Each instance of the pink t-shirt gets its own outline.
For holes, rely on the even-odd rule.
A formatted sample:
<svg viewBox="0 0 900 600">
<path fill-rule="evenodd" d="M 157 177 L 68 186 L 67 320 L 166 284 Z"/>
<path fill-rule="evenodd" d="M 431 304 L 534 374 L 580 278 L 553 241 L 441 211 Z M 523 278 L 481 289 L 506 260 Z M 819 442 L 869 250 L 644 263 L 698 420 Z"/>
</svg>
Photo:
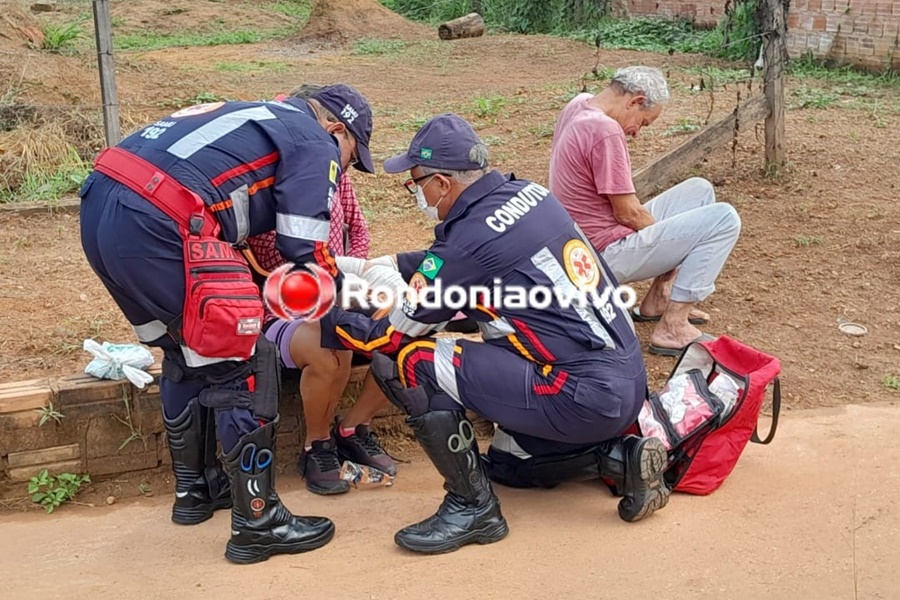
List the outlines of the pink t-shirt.
<svg viewBox="0 0 900 600">
<path fill-rule="evenodd" d="M 549 190 L 559 199 L 599 253 L 610 244 L 635 231 L 623 225 L 615 219 L 608 195 L 635 193 L 632 177 L 632 170 L 625 132 L 620 125 L 601 110 L 586 104 L 594 95 L 583 93 L 575 97 L 564 109 L 557 121 L 551 151 Z"/>
</svg>

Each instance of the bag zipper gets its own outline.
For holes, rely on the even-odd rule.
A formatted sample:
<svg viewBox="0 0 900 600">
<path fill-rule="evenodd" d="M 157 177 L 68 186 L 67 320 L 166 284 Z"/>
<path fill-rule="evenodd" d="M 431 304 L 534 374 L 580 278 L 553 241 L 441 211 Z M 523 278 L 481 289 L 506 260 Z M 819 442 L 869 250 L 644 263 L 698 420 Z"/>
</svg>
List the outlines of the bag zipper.
<svg viewBox="0 0 900 600">
<path fill-rule="evenodd" d="M 244 272 L 249 273 L 249 271 L 246 267 L 237 265 L 233 266 L 216 265 L 216 266 L 197 267 L 193 267 L 190 269 L 190 273 L 195 276 L 199 273 L 210 272 Z"/>
<path fill-rule="evenodd" d="M 200 286 L 204 284 L 215 283 L 215 284 L 229 282 L 242 282 L 246 284 L 250 284 L 255 285 L 252 281 L 247 281 L 246 279 L 232 278 L 224 278 L 220 279 L 208 279 L 195 282 L 192 286 L 190 292 L 194 293 L 198 286 Z"/>
<path fill-rule="evenodd" d="M 199 315 L 202 320 L 204 307 L 207 301 L 218 298 L 220 299 L 241 300 L 261 300 L 259 296 L 242 295 L 238 296 L 222 295 L 214 295 L 205 297 L 201 302 L 199 306 Z"/>
<path fill-rule="evenodd" d="M 723 420 L 719 425 L 720 428 L 731 421 L 734 416 L 739 410 L 743 403 L 748 393 L 749 381 L 749 377 L 742 376 L 721 365 L 719 362 L 714 360 L 713 373 L 717 370 L 732 377 L 737 381 L 741 383 L 742 390 L 733 407 L 727 419 Z M 724 404 L 723 411 L 724 413 Z"/>
<path fill-rule="evenodd" d="M 698 393 L 707 403 L 713 411 L 713 417 L 715 421 L 721 416 L 725 408 L 724 402 L 708 389 L 708 383 L 703 377 L 700 371 L 692 369 L 688 372 L 693 380 Z"/>
<path fill-rule="evenodd" d="M 663 427 L 669 439 L 669 445 L 673 448 L 681 444 L 675 442 L 678 437 L 670 421 L 670 417 L 662 406 L 658 395 L 654 394 L 651 394 L 648 400 L 652 411 L 657 420 Z M 657 402 L 654 402 L 653 398 L 656 398 Z"/>
</svg>

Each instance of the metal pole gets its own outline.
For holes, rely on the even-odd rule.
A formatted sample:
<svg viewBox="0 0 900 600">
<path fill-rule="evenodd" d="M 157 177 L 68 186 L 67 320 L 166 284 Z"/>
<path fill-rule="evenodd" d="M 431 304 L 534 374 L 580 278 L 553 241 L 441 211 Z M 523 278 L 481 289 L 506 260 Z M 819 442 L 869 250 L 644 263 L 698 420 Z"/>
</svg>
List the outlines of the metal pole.
<svg viewBox="0 0 900 600">
<path fill-rule="evenodd" d="M 101 88 L 106 142 L 108 146 L 115 146 L 121 139 L 118 101 L 117 96 L 110 15 L 109 8 L 109 0 L 93 0 L 93 10 Z"/>
</svg>

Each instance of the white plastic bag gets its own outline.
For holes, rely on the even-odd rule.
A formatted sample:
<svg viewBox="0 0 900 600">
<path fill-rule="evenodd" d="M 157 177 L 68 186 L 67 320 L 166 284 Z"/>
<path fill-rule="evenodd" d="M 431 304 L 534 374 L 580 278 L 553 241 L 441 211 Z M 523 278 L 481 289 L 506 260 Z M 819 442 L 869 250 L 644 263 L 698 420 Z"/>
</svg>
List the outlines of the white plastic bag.
<svg viewBox="0 0 900 600">
<path fill-rule="evenodd" d="M 91 339 L 85 339 L 83 346 L 84 350 L 91 353 L 95 358 L 86 366 L 85 373 L 102 379 L 121 380 L 126 378 L 140 390 L 153 381 L 153 376 L 143 370 L 152 365 L 155 360 L 150 351 L 141 345 L 133 344 L 112 344 L 105 342 L 101 345 Z"/>
</svg>

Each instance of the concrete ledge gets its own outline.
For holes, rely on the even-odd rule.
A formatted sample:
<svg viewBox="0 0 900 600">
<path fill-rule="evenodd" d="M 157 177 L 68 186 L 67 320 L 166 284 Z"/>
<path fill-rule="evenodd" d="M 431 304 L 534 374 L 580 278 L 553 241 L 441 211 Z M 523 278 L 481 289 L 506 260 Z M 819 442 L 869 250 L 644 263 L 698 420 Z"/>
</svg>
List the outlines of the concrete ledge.
<svg viewBox="0 0 900 600">
<path fill-rule="evenodd" d="M 115 476 L 130 472 L 167 466 L 171 463 L 163 427 L 158 384 L 160 369 L 157 365 L 149 370 L 155 381 L 141 391 L 127 381 L 100 380 L 85 374 L 56 379 L 37 379 L 0 385 L 0 483 L 24 482 L 46 468 L 54 473 L 89 473 L 92 477 Z M 278 436 L 279 462 L 293 460 L 299 452 L 304 426 L 299 390 L 299 373 L 285 370 L 282 389 L 281 420 Z M 349 386 L 341 406 L 346 406 L 356 394 L 368 370 L 367 366 L 353 367 Z M 396 410 L 384 410 L 372 424 L 378 430 L 382 420 L 402 415 Z"/>
</svg>

